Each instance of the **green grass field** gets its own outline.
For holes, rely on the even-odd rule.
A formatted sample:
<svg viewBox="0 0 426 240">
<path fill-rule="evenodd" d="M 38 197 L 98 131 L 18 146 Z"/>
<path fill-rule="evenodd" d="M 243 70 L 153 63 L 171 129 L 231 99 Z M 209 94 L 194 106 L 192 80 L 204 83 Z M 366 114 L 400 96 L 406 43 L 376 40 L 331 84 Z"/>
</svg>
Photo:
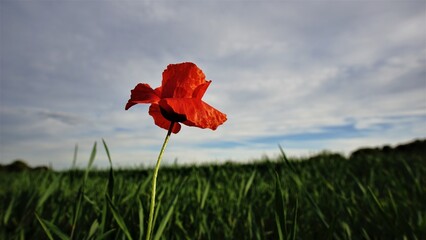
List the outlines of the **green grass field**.
<svg viewBox="0 0 426 240">
<path fill-rule="evenodd" d="M 325 153 L 304 159 L 287 159 L 283 157 L 244 165 L 230 164 L 205 166 L 161 167 L 158 179 L 154 239 L 426 239 L 426 158 L 424 150 L 408 151 L 397 151 L 391 147 L 382 149 L 360 151 L 347 159 L 337 154 Z M 145 239 L 152 170 L 137 170 L 92 171 L 88 169 L 62 172 L 46 171 L 0 172 L 0 239 Z M 94 149 L 91 161 L 96 157 Z M 104 150 L 98 146 L 97 152 Z"/>
</svg>

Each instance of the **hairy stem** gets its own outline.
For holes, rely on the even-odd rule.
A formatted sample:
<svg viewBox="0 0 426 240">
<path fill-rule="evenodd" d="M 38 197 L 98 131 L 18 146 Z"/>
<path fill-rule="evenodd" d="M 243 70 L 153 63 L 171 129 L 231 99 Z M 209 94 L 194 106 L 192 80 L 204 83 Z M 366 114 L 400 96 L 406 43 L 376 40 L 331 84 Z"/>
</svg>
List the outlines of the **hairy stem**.
<svg viewBox="0 0 426 240">
<path fill-rule="evenodd" d="M 146 240 L 150 240 L 153 227 L 153 218 L 155 206 L 156 186 L 156 182 L 159 169 L 162 157 L 163 154 L 173 129 L 174 123 L 175 122 L 171 122 L 169 129 L 161 149 L 158 157 L 156 165 L 154 171 L 152 180 L 151 197 L 151 201 L 149 214 L 148 225 L 147 231 Z"/>
</svg>

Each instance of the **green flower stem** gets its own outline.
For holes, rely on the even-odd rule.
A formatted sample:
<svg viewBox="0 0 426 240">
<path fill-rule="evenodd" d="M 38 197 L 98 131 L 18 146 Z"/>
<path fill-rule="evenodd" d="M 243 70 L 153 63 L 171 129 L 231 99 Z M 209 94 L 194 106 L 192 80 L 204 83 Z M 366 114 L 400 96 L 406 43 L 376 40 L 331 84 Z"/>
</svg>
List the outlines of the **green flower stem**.
<svg viewBox="0 0 426 240">
<path fill-rule="evenodd" d="M 156 181 L 161 161 L 162 157 L 163 154 L 173 129 L 174 123 L 175 122 L 171 122 L 169 129 L 161 149 L 158 157 L 156 165 L 154 171 L 152 180 L 151 197 L 150 211 L 149 213 L 148 226 L 147 231 L 146 240 L 150 240 L 151 238 L 151 234 L 153 226 L 153 218 L 155 206 L 156 186 Z"/>
</svg>

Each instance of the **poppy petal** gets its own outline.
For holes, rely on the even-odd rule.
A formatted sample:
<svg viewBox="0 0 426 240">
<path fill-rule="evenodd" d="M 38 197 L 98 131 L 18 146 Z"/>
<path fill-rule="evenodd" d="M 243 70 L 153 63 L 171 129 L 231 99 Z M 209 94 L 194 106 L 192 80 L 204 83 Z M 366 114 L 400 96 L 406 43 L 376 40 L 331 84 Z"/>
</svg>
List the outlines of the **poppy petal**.
<svg viewBox="0 0 426 240">
<path fill-rule="evenodd" d="M 132 91 L 131 89 L 131 97 L 125 107 L 125 110 L 127 110 L 131 107 L 136 104 L 143 103 L 155 103 L 159 101 L 160 99 L 159 95 L 157 93 L 161 93 L 161 89 L 157 88 L 158 89 L 154 90 L 147 84 L 143 83 L 139 83 Z"/>
<path fill-rule="evenodd" d="M 208 81 L 205 83 L 200 85 L 194 90 L 192 98 L 202 99 L 203 96 L 209 86 L 211 82 L 212 81 Z"/>
<path fill-rule="evenodd" d="M 149 112 L 149 113 L 153 118 L 156 125 L 164 129 L 168 130 L 170 126 L 171 122 L 172 121 L 167 120 L 161 113 L 160 107 L 159 104 L 154 103 L 150 105 Z M 173 128 L 172 132 L 176 134 L 177 133 L 180 131 L 181 127 L 181 125 L 180 124 L 176 122 L 173 127 Z"/>
<path fill-rule="evenodd" d="M 194 63 L 188 62 L 183 63 L 175 64 L 170 64 L 163 73 L 162 88 L 162 93 L 161 98 L 191 98 L 195 89 L 200 85 L 206 83 L 205 74 Z"/>
<path fill-rule="evenodd" d="M 161 86 L 155 89 L 154 90 L 155 94 L 160 98 L 162 94 L 162 87 Z"/>
<path fill-rule="evenodd" d="M 159 104 L 163 109 L 167 109 L 167 111 L 171 111 L 173 112 L 168 114 L 184 115 L 187 119 L 182 123 L 189 126 L 194 126 L 202 128 L 209 128 L 214 130 L 220 125 L 224 123 L 227 119 L 225 114 L 212 107 L 199 99 L 192 99 L 188 98 L 184 99 L 172 98 L 169 98 L 160 100 Z"/>
</svg>

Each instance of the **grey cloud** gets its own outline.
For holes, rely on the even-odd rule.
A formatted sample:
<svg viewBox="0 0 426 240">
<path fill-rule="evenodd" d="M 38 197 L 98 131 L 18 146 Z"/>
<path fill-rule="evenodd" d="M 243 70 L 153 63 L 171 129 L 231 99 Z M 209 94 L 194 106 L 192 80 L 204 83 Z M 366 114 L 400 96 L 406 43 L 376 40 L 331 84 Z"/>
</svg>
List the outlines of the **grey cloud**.
<svg viewBox="0 0 426 240">
<path fill-rule="evenodd" d="M 38 111 L 37 114 L 44 119 L 53 119 L 65 124 L 70 125 L 76 125 L 85 123 L 86 121 L 82 118 L 73 114 L 59 112 L 55 112 L 44 110 L 40 111 Z"/>
</svg>

